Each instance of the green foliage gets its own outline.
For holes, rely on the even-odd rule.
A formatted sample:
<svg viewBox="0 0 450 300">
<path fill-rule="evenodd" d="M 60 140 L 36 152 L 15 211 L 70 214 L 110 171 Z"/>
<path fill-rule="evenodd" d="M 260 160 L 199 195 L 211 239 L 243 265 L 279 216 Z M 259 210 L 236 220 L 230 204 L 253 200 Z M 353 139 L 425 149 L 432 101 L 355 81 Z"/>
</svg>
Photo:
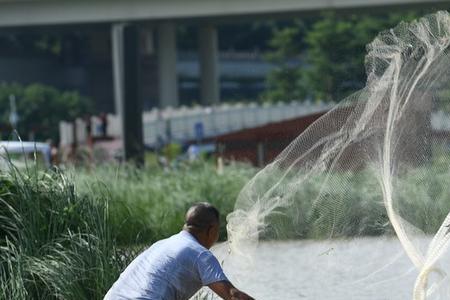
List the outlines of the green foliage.
<svg viewBox="0 0 450 300">
<path fill-rule="evenodd" d="M 302 182 L 297 183 L 298 188 L 295 193 L 289 196 L 289 205 L 279 207 L 269 214 L 265 219 L 266 226 L 261 237 L 265 239 L 321 239 L 360 236 L 374 236 L 391 232 L 388 219 L 382 201 L 382 194 L 376 178 L 370 173 L 365 171 L 353 172 L 346 172 L 342 171 L 331 174 L 319 174 L 311 175 Z M 333 184 L 341 186 L 345 193 L 338 189 L 328 188 L 331 180 Z M 279 179 L 281 173 L 274 176 Z"/>
<path fill-rule="evenodd" d="M 304 74 L 304 79 L 312 90 L 314 98 L 331 101 L 336 100 L 361 87 L 364 74 L 363 60 L 364 54 L 364 46 L 375 36 L 378 31 L 379 27 L 374 30 L 372 28 L 374 19 L 370 17 L 360 20 L 357 16 L 350 19 L 341 19 L 330 13 L 325 15 L 323 19 L 314 24 L 312 30 L 307 34 L 306 39 L 309 48 L 308 49 L 307 61 L 310 67 Z M 372 34 L 368 31 L 373 30 Z"/>
<path fill-rule="evenodd" d="M 170 161 L 173 160 L 179 156 L 182 152 L 182 147 L 180 144 L 176 143 L 171 143 L 167 145 L 162 149 L 162 152 L 166 158 Z"/>
<path fill-rule="evenodd" d="M 79 171 L 77 178 L 80 187 L 89 187 L 84 193 L 95 195 L 101 191 L 107 190 L 111 200 L 109 204 L 113 226 L 121 245 L 149 243 L 176 233 L 181 229 L 184 222 L 184 215 L 188 207 L 194 203 L 204 201 L 210 202 L 218 208 L 221 213 L 221 239 L 226 237 L 225 223 L 227 214 L 233 210 L 235 200 L 240 190 L 256 171 L 252 168 L 235 165 L 226 166 L 222 174 L 217 173 L 214 164 L 201 162 L 190 164 L 182 164 L 176 169 L 165 170 L 158 168 L 149 168 L 137 169 L 133 166 L 111 167 L 101 167 L 92 172 L 87 171 Z M 93 181 L 94 177 L 96 184 L 85 184 Z"/>
<path fill-rule="evenodd" d="M 225 216 L 233 210 L 235 199 L 245 183 L 255 174 L 256 170 L 246 165 L 233 164 L 226 166 L 221 174 L 217 173 L 213 164 L 202 162 L 191 164 L 179 164 L 177 169 L 138 168 L 131 166 L 102 167 L 92 170 L 75 170 L 64 173 L 57 171 L 40 172 L 33 167 L 20 171 L 13 168 L 7 173 L 0 171 L 0 299 L 100 299 L 143 244 L 148 244 L 177 232 L 181 229 L 185 211 L 193 202 L 204 201 L 211 202 L 220 210 L 223 230 L 220 236 L 225 237 Z M 330 176 L 321 175 L 311 176 L 294 197 L 296 205 L 282 208 L 267 217 L 268 227 L 265 238 L 329 238 L 333 227 L 332 237 L 376 235 L 392 232 L 382 201 L 378 182 L 370 172 L 362 170 L 357 172 L 339 172 Z M 448 162 L 446 148 L 435 150 L 433 158 L 429 163 L 404 173 L 394 186 L 396 200 L 404 210 L 399 211 L 400 215 L 426 233 L 432 233 L 438 228 L 450 208 L 450 178 L 448 174 Z M 323 191 L 322 186 L 325 180 L 340 181 L 345 188 L 344 199 L 341 192 L 331 189 Z M 200 295 L 197 299 L 209 299 L 209 294 Z M 325 197 L 317 198 L 318 193 L 326 193 Z M 273 180 L 277 180 L 280 174 L 274 174 Z"/>
<path fill-rule="evenodd" d="M 72 179 L 62 173 L 49 171 L 42 174 L 33 168 L 19 171 L 12 168 L 9 173 L 0 173 L 0 299 L 101 299 L 123 268 L 130 260 L 130 251 L 126 252 L 120 251 L 116 246 L 108 215 L 108 202 L 104 194 L 88 195 L 78 195 Z"/>
<path fill-rule="evenodd" d="M 25 139 L 30 133 L 34 133 L 36 139 L 41 140 L 50 138 L 55 141 L 58 137 L 58 125 L 60 120 L 72 120 L 83 115 L 83 114 L 91 111 L 91 104 L 89 100 L 78 93 L 74 91 L 60 91 L 52 87 L 39 84 L 33 84 L 26 86 L 18 84 L 14 84 L 0 83 L 0 123 L 9 124 L 10 104 L 9 95 L 14 95 L 16 99 L 17 109 L 19 120 L 17 129 L 20 135 Z M 7 139 L 9 133 L 2 133 Z"/>
<path fill-rule="evenodd" d="M 302 50 L 302 37 L 306 28 L 302 22 L 297 22 L 292 26 L 277 28 L 273 29 L 273 37 L 268 45 L 273 48 L 272 52 L 267 53 L 266 59 L 277 65 L 277 68 L 268 75 L 267 80 L 268 90 L 263 96 L 265 101 L 273 102 L 280 101 L 288 101 L 305 98 L 304 89 L 302 88 L 301 71 L 298 65 L 295 61 L 299 61 L 299 55 Z"/>
<path fill-rule="evenodd" d="M 0 299 L 101 299 L 123 269 L 141 248 L 140 244 L 147 244 L 178 232 L 182 226 L 186 209 L 194 202 L 208 201 L 216 205 L 222 213 L 222 239 L 225 234 L 225 217 L 233 208 L 235 198 L 245 182 L 254 174 L 254 170 L 234 165 L 226 167 L 222 175 L 218 175 L 213 165 L 200 162 L 192 165 L 180 165 L 180 169 L 165 171 L 158 169 L 138 169 L 132 166 L 105 167 L 92 170 L 74 170 L 73 176 L 57 171 L 40 172 L 34 166 L 22 171 L 12 168 L 9 172 L 0 171 Z M 122 244 L 124 248 L 117 248 L 116 240 Z"/>
<path fill-rule="evenodd" d="M 355 172 L 337 172 L 330 174 L 311 175 L 306 181 L 297 184 L 302 186 L 295 194 L 290 196 L 290 205 L 278 208 L 265 218 L 265 227 L 261 238 L 268 239 L 317 239 L 340 238 L 360 236 L 377 236 L 385 234 L 395 234 L 390 224 L 384 204 L 382 191 L 378 181 L 371 170 L 362 170 Z M 450 209 L 450 179 L 448 175 L 448 152 L 444 155 L 436 154 L 430 163 L 406 171 L 393 182 L 393 196 L 397 214 L 426 234 L 434 234 L 440 227 Z M 331 188 L 340 185 L 340 189 Z"/>
<path fill-rule="evenodd" d="M 389 13 L 381 15 L 358 14 L 348 15 L 338 15 L 333 12 L 327 12 L 322 14 L 320 19 L 306 26 L 302 23 L 297 23 L 281 30 L 275 30 L 270 44 L 274 50 L 269 53 L 269 59 L 273 60 L 273 56 L 278 66 L 268 77 L 268 91 L 265 95 L 266 99 L 272 101 L 284 101 L 303 98 L 307 96 L 326 101 L 338 101 L 364 86 L 366 78 L 364 64 L 365 46 L 373 40 L 379 32 L 393 27 L 401 21 L 409 21 L 419 16 L 420 12 Z M 306 55 L 302 64 L 290 65 L 285 62 L 294 57 L 299 57 L 300 51 L 305 48 Z"/>
<path fill-rule="evenodd" d="M 438 106 L 441 110 L 448 113 L 449 111 L 450 113 L 450 89 L 442 89 L 437 91 L 436 100 L 439 103 Z"/>
<path fill-rule="evenodd" d="M 296 21 L 293 25 L 279 28 L 275 28 L 272 32 L 273 36 L 269 43 L 269 44 L 274 50 L 266 55 L 267 59 L 274 62 L 284 63 L 286 58 L 294 58 L 299 55 L 299 53 L 302 49 L 302 36 L 305 32 L 305 26 L 302 22 Z"/>
</svg>

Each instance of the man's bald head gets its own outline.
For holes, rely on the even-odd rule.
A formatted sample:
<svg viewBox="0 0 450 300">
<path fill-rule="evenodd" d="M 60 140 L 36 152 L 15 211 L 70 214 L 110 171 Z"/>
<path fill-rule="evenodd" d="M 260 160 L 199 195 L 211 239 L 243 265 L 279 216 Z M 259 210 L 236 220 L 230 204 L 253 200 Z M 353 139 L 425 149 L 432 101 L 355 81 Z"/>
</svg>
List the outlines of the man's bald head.
<svg viewBox="0 0 450 300">
<path fill-rule="evenodd" d="M 198 231 L 208 230 L 212 226 L 219 224 L 219 211 L 212 205 L 203 201 L 202 203 L 198 203 L 190 207 L 186 214 L 185 219 L 185 223 L 184 227 L 189 230 Z"/>
</svg>

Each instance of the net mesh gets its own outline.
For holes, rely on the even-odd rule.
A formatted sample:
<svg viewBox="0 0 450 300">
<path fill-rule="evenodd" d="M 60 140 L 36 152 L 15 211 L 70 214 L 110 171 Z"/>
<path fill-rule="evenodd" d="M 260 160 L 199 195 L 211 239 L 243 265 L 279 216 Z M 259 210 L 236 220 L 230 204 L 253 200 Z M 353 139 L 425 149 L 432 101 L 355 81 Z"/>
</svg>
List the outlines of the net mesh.
<svg viewBox="0 0 450 300">
<path fill-rule="evenodd" d="M 365 88 L 350 96 L 314 123 L 291 143 L 276 159 L 257 174 L 242 190 L 237 200 L 234 212 L 228 216 L 230 263 L 237 257 L 251 264 L 237 272 L 236 280 L 262 277 L 254 272 L 259 266 L 267 265 L 268 257 L 263 254 L 269 245 L 275 249 L 270 260 L 285 259 L 298 267 L 298 271 L 285 278 L 272 278 L 270 282 L 286 281 L 300 288 L 298 294 L 284 298 L 337 299 L 450 299 L 449 265 L 450 215 L 450 178 L 449 173 L 450 151 L 450 60 L 448 47 L 450 42 L 450 18 L 448 12 L 439 12 L 410 23 L 401 23 L 396 28 L 383 32 L 367 47 L 366 66 L 368 80 Z M 266 285 L 254 293 L 265 299 L 281 299 L 268 296 L 275 285 Z"/>
</svg>

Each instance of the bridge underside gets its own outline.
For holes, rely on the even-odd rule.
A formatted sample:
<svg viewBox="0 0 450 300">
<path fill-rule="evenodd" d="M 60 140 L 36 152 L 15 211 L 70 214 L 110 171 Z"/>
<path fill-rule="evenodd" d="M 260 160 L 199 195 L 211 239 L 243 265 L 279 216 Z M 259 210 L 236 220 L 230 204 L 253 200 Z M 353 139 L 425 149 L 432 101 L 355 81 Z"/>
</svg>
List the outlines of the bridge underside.
<svg viewBox="0 0 450 300">
<path fill-rule="evenodd" d="M 9 26 L 24 26 L 91 23 L 106 22 L 119 22 L 128 21 L 174 19 L 206 18 L 231 17 L 235 16 L 287 14 L 325 10 L 345 10 L 382 8 L 398 6 L 408 7 L 417 6 L 443 8 L 448 8 L 448 1 L 440 0 L 280 0 L 276 1 L 270 0 L 191 0 L 187 1 L 183 0 L 100 0 L 89 1 L 83 0 L 78 1 L 64 0 L 2 0 L 0 4 L 0 27 Z"/>
<path fill-rule="evenodd" d="M 72 26 L 76 27 L 98 23 L 111 26 L 111 57 L 114 74 L 114 94 L 116 111 L 124 122 L 124 140 L 128 141 L 127 128 L 142 132 L 142 122 L 137 122 L 131 115 L 143 115 L 140 107 L 138 86 L 128 78 L 138 78 L 130 72 L 139 72 L 139 52 L 125 41 L 131 41 L 135 47 L 146 43 L 146 39 L 152 39 L 155 35 L 158 63 L 158 91 L 160 107 L 175 106 L 179 105 L 176 66 L 176 41 L 175 36 L 177 20 L 201 21 L 198 41 L 200 56 L 200 101 L 204 104 L 214 104 L 220 102 L 217 54 L 217 33 L 215 25 L 222 20 L 247 17 L 256 18 L 263 16 L 277 17 L 298 14 L 309 14 L 323 10 L 337 10 L 343 12 L 347 11 L 401 7 L 449 8 L 448 1 L 435 0 L 260 0 L 102 0 L 80 1 L 66 0 L 0 0 L 0 28 L 29 27 L 39 28 L 41 26 L 51 27 Z M 129 157 L 134 155 L 142 156 L 141 147 L 125 149 L 125 155 Z M 127 144 L 142 144 L 142 134 L 133 135 Z M 132 31 L 126 28 L 132 24 Z M 151 23 L 151 29 L 147 28 Z"/>
</svg>

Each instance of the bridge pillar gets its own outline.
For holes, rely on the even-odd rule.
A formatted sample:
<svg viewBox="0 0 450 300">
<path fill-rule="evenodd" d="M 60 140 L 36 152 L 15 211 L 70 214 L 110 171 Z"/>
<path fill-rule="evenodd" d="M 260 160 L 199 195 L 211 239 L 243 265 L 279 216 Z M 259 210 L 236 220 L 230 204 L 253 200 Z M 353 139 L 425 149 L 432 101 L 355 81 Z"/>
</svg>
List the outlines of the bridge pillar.
<svg viewBox="0 0 450 300">
<path fill-rule="evenodd" d="M 179 105 L 178 90 L 178 84 L 176 66 L 176 26 L 174 22 L 164 22 L 159 25 L 157 30 L 158 36 L 157 56 L 158 62 L 158 77 L 159 99 L 159 107 L 165 107 L 170 106 L 175 107 Z"/>
<path fill-rule="evenodd" d="M 205 25 L 201 25 L 198 35 L 200 68 L 200 89 L 201 103 L 205 105 L 212 105 L 217 104 L 220 100 L 219 80 L 218 49 L 218 40 L 216 28 L 211 24 L 207 24 Z"/>
<path fill-rule="evenodd" d="M 119 117 L 121 125 L 121 130 L 125 160 L 133 161 L 138 164 L 143 164 L 144 160 L 143 126 L 142 115 L 142 103 L 140 85 L 140 66 L 139 31 L 137 25 L 127 24 L 114 24 L 112 27 L 112 52 L 113 64 L 114 86 L 114 93 L 116 113 Z"/>
</svg>

